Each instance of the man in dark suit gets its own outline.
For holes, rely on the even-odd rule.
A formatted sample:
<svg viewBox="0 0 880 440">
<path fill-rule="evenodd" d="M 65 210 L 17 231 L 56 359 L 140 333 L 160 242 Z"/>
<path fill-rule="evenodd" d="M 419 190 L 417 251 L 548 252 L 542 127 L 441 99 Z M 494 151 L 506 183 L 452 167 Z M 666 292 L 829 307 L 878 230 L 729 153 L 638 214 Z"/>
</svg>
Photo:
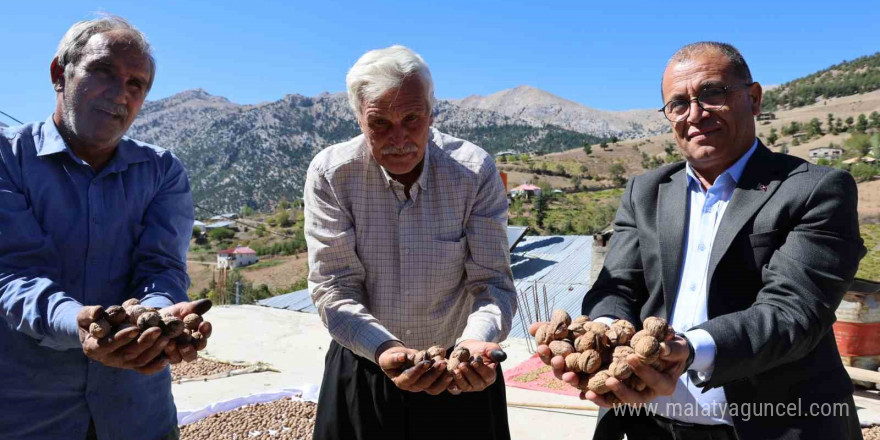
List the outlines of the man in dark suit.
<svg viewBox="0 0 880 440">
<path fill-rule="evenodd" d="M 652 315 L 666 318 L 680 334 L 662 344 L 662 369 L 642 365 L 634 354 L 627 360 L 648 388 L 639 393 L 613 378 L 605 382 L 619 400 L 628 404 L 646 403 L 641 412 L 608 411 L 600 420 L 594 439 L 619 438 L 624 431 L 629 439 L 861 439 L 851 383 L 841 363 L 832 330 L 836 310 L 865 252 L 859 233 L 857 215 L 857 187 L 849 173 L 811 164 L 795 157 L 771 152 L 755 138 L 755 117 L 760 111 L 762 94 L 741 54 L 729 44 L 703 42 L 685 46 L 670 59 L 662 79 L 663 109 L 685 162 L 669 165 L 630 179 L 614 221 L 614 233 L 601 273 L 583 302 L 583 313 L 600 320 L 625 319 L 637 324 Z M 564 371 L 564 361 L 559 357 L 550 360 L 558 377 L 576 384 L 575 374 Z M 607 408 L 609 400 L 590 391 L 583 396 Z M 549 360 L 546 346 L 538 352 Z"/>
</svg>

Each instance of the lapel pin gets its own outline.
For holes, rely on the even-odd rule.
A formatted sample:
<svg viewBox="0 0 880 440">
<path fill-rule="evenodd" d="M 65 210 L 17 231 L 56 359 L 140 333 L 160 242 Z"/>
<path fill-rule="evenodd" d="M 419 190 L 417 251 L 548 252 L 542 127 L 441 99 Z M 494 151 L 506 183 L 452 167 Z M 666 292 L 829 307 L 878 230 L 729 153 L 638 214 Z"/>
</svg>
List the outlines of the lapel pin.
<svg viewBox="0 0 880 440">
<path fill-rule="evenodd" d="M 760 184 L 759 187 L 760 190 L 766 192 L 767 190 L 767 186 L 763 184 Z"/>
</svg>

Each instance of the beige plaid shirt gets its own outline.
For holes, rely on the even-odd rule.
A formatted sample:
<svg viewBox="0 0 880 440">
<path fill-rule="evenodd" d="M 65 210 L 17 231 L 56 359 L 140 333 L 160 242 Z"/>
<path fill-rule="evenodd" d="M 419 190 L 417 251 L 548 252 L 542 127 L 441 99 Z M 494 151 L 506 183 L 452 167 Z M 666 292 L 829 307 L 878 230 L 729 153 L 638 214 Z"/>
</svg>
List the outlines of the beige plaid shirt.
<svg viewBox="0 0 880 440">
<path fill-rule="evenodd" d="M 410 190 L 411 200 L 407 199 L 403 185 L 395 181 L 373 159 L 362 135 L 321 151 L 311 162 L 304 190 L 305 232 L 309 253 L 309 286 L 314 303 L 332 338 L 355 353 L 372 361 L 379 346 L 388 340 L 399 340 L 410 348 L 423 349 L 433 345 L 449 347 L 465 339 L 499 342 L 508 336 L 516 304 L 506 232 L 508 206 L 504 187 L 491 156 L 471 143 L 432 130 L 422 174 Z"/>
</svg>

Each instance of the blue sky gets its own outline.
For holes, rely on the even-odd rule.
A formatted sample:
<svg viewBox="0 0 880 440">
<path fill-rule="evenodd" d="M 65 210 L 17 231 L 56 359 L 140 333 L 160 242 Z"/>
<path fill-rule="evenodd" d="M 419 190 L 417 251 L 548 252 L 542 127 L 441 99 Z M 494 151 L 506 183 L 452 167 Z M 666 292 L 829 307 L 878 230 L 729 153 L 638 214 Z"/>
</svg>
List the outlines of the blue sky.
<svg viewBox="0 0 880 440">
<path fill-rule="evenodd" d="M 595 108 L 614 110 L 659 107 L 659 79 L 666 59 L 681 45 L 698 40 L 722 40 L 738 46 L 750 64 L 754 78 L 765 84 L 778 84 L 841 61 L 880 51 L 880 37 L 877 33 L 880 10 L 863 1 L 694 2 L 621 1 L 597 2 L 585 0 L 568 2 L 506 1 L 386 1 L 340 2 L 328 0 L 293 1 L 102 1 L 5 1 L 0 9 L 0 47 L 4 48 L 0 70 L 0 109 L 22 120 L 42 120 L 54 110 L 54 96 L 49 79 L 48 67 L 61 36 L 74 21 L 93 17 L 91 13 L 102 10 L 124 16 L 145 32 L 153 44 L 158 64 L 157 80 L 148 99 L 159 99 L 187 89 L 201 88 L 239 103 L 271 102 L 293 92 L 307 95 L 344 90 L 344 73 L 364 51 L 397 43 L 407 45 L 423 55 L 432 68 L 438 98 L 460 98 L 473 94 L 484 95 L 525 83 Z"/>
</svg>

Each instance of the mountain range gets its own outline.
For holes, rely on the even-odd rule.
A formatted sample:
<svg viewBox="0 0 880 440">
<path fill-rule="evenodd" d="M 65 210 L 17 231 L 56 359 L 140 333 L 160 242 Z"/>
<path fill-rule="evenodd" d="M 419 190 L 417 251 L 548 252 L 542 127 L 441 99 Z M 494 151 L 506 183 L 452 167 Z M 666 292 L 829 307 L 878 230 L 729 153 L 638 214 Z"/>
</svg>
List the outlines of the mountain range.
<svg viewBox="0 0 880 440">
<path fill-rule="evenodd" d="M 344 93 L 324 93 L 314 97 L 292 94 L 277 101 L 252 105 L 241 105 L 197 89 L 146 103 L 128 133 L 131 137 L 170 149 L 182 160 L 188 171 L 196 204 L 210 211 L 236 211 L 246 205 L 256 209 L 269 209 L 279 200 L 300 198 L 307 168 L 312 157 L 323 148 L 358 135 L 359 130 Z M 579 147 L 613 137 L 623 139 L 654 135 L 668 131 L 668 122 L 654 110 L 637 110 L 618 112 L 596 110 L 530 86 L 521 86 L 485 96 L 472 96 L 459 100 L 438 100 L 435 109 L 435 127 L 452 135 L 469 140 L 490 152 L 509 151 L 557 152 Z M 198 212 L 202 217 L 210 212 Z"/>
</svg>

